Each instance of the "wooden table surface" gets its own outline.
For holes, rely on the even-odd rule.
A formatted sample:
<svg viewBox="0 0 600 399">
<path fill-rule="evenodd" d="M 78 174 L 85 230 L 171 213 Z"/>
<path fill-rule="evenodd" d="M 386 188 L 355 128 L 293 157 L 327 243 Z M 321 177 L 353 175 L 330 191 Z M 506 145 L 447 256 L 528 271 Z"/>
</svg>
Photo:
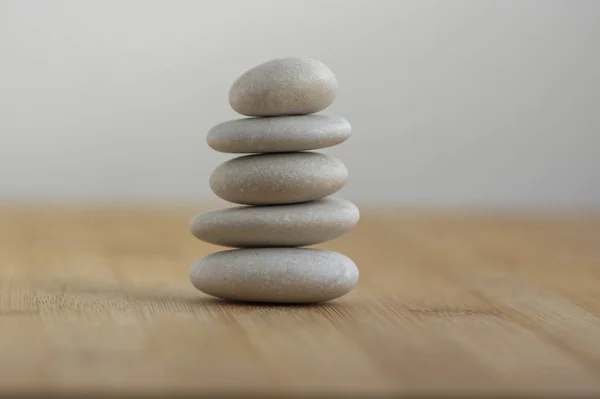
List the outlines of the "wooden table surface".
<svg viewBox="0 0 600 399">
<path fill-rule="evenodd" d="M 600 393 L 600 218 L 596 215 L 558 216 L 427 213 L 363 210 L 360 225 L 346 236 L 318 246 L 339 251 L 354 259 L 361 272 L 359 284 L 349 295 L 326 304 L 311 306 L 257 306 L 214 300 L 196 291 L 188 281 L 188 268 L 197 257 L 222 249 L 193 239 L 188 229 L 188 221 L 199 208 L 166 206 L 160 207 L 102 208 L 6 205 L 0 208 L 0 393 L 154 393 L 158 394 L 221 393 L 371 394 L 426 393 L 542 393 L 563 394 Z"/>
</svg>

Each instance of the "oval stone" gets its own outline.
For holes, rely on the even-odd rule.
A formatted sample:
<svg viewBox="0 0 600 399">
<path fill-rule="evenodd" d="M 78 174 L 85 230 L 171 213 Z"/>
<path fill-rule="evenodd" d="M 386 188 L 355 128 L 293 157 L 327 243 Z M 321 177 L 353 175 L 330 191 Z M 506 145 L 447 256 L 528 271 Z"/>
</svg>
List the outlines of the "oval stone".
<svg viewBox="0 0 600 399">
<path fill-rule="evenodd" d="M 210 129 L 207 136 L 207 143 L 214 150 L 226 153 L 255 153 L 288 152 L 320 149 L 340 144 L 349 138 L 351 133 L 351 124 L 345 119 L 338 116 L 314 115 L 303 115 L 301 116 L 287 116 L 256 118 L 249 118 L 226 121 L 215 126 Z"/>
<path fill-rule="evenodd" d="M 298 204 L 254 207 L 250 206 L 239 207 L 210 211 L 199 214 L 192 218 L 190 222 L 190 230 L 195 237 L 203 241 L 214 244 L 231 247 L 298 247 L 312 245 L 325 242 L 341 236 L 355 227 L 359 220 L 359 210 L 354 204 L 346 200 L 332 197 Z"/>
<path fill-rule="evenodd" d="M 190 280 L 197 289 L 206 294 L 223 299 L 253 302 L 288 303 L 315 303 L 327 301 L 343 296 L 355 286 L 358 280 L 359 272 L 354 262 L 344 255 L 328 250 L 301 248 L 261 248 L 259 249 L 236 249 L 214 253 L 197 260 L 190 269 Z"/>
<path fill-rule="evenodd" d="M 331 105 L 335 99 L 337 90 L 337 80 L 331 69 L 317 60 L 297 58 L 279 58 L 261 64 L 254 67 L 243 74 L 234 82 L 229 91 L 229 103 L 234 110 L 242 115 L 253 116 L 300 115 L 315 113 L 325 109 Z"/>
<path fill-rule="evenodd" d="M 228 160 L 217 167 L 211 174 L 209 183 L 212 191 L 223 200 L 244 205 L 270 205 L 306 202 L 323 198 L 333 194 L 341 189 L 346 184 L 348 177 L 348 172 L 344 164 L 336 158 L 325 154 L 312 152 L 296 152 L 292 153 L 248 155 Z"/>
</svg>

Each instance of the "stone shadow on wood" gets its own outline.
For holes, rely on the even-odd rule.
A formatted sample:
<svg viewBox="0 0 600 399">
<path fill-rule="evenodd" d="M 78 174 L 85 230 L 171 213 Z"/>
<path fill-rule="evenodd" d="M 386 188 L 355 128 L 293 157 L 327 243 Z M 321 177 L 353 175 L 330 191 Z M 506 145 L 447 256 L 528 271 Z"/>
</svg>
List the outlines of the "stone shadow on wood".
<svg viewBox="0 0 600 399">
<path fill-rule="evenodd" d="M 195 302 L 200 305 L 214 306 L 236 309 L 260 308 L 281 309 L 293 309 L 297 310 L 304 309 L 319 309 L 332 308 L 340 306 L 345 306 L 345 304 L 336 303 L 336 301 L 316 303 L 302 303 L 298 304 L 294 303 L 280 303 L 258 302 L 249 302 L 215 298 L 204 296 L 199 298 L 195 298 Z"/>
</svg>

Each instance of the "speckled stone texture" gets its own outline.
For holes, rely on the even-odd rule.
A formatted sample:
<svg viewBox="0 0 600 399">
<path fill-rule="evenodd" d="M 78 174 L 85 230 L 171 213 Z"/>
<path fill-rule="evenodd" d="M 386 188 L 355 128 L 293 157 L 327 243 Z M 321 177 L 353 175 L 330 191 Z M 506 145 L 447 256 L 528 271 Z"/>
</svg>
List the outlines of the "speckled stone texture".
<svg viewBox="0 0 600 399">
<path fill-rule="evenodd" d="M 198 214 L 190 222 L 190 230 L 195 237 L 203 241 L 222 246 L 245 248 L 256 247 L 298 247 L 312 245 L 332 240 L 346 233 L 356 226 L 360 216 L 358 208 L 349 201 L 333 197 L 329 197 L 320 200 L 290 205 L 264 206 L 258 207 L 246 206 L 210 211 Z"/>
<path fill-rule="evenodd" d="M 197 214 L 190 221 L 189 227 L 192 234 L 200 240 L 225 247 L 237 248 L 211 254 L 196 261 L 190 269 L 190 281 L 200 291 L 218 298 L 255 302 L 288 303 L 313 303 L 327 301 L 343 296 L 357 284 L 359 273 L 353 261 L 344 255 L 331 251 L 301 247 L 323 243 L 341 236 L 357 225 L 360 216 L 358 208 L 351 202 L 332 196 L 346 185 L 349 171 L 338 158 L 313 151 L 341 144 L 351 135 L 351 124 L 344 117 L 314 114 L 328 108 L 336 98 L 337 81 L 332 71 L 320 61 L 298 58 L 279 58 L 259 65 L 242 74 L 229 89 L 230 106 L 245 118 L 222 122 L 212 127 L 207 136 L 207 144 L 216 151 L 234 154 L 250 154 L 230 159 L 215 168 L 209 179 L 210 189 L 221 199 L 241 206 Z"/>
<path fill-rule="evenodd" d="M 235 158 L 225 162 L 217 167 L 210 176 L 210 186 L 213 192 L 223 200 L 238 204 L 249 205 L 270 205 L 296 203 L 316 200 L 333 194 L 343 188 L 348 178 L 348 172 L 343 163 L 334 157 L 320 153 L 310 152 L 296 152 L 292 153 L 248 155 Z"/>
<path fill-rule="evenodd" d="M 225 299 L 255 302 L 286 303 L 315 303 L 332 300 L 349 292 L 357 284 L 359 272 L 353 261 L 344 255 L 328 250 L 301 248 L 263 248 L 259 249 L 238 249 L 219 252 L 201 258 L 194 263 L 190 270 L 190 278 L 193 285 L 199 290 L 209 295 Z"/>
<path fill-rule="evenodd" d="M 340 144 L 348 139 L 351 133 L 351 124 L 345 119 L 338 116 L 316 115 L 303 115 L 301 116 L 289 116 L 254 118 L 246 118 L 227 121 L 219 124 L 211 128 L 208 133 L 207 142 L 212 149 L 225 153 L 258 153 L 289 152 L 322 149 Z"/>
<path fill-rule="evenodd" d="M 331 105 L 335 99 L 338 85 L 334 73 L 322 63 L 315 60 L 299 58 L 279 58 L 257 65 L 240 76 L 233 84 L 229 92 L 229 103 L 236 112 L 248 116 L 304 115 L 322 111 Z"/>
</svg>

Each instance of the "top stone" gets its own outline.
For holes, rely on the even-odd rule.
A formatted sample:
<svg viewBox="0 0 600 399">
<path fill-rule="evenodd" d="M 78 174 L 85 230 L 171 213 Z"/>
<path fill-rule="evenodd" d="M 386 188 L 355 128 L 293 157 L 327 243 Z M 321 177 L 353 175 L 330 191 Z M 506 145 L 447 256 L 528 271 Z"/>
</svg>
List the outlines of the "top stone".
<svg viewBox="0 0 600 399">
<path fill-rule="evenodd" d="M 233 84 L 229 92 L 229 103 L 234 110 L 242 115 L 255 116 L 305 115 L 322 111 L 331 105 L 335 99 L 337 88 L 337 80 L 332 71 L 324 64 L 316 60 L 296 58 L 279 58 L 258 65 L 241 75 Z"/>
</svg>

